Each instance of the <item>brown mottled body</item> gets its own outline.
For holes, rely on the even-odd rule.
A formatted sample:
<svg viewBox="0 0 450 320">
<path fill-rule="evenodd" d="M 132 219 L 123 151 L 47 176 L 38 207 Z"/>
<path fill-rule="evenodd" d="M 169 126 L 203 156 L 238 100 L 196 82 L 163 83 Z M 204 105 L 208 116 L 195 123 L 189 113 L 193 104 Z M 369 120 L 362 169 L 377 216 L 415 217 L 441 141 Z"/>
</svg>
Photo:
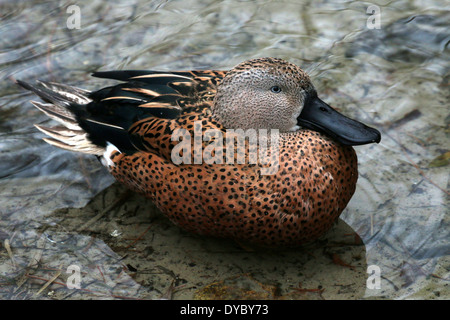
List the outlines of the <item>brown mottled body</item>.
<svg viewBox="0 0 450 320">
<path fill-rule="evenodd" d="M 337 219 L 354 193 L 358 174 L 356 154 L 352 148 L 340 145 L 320 133 L 304 130 L 298 132 L 282 134 L 280 140 L 279 161 L 280 167 L 275 175 L 260 175 L 260 165 L 238 164 L 187 164 L 175 166 L 170 160 L 153 153 L 142 152 L 129 156 L 116 152 L 111 157 L 116 166 L 110 168 L 112 176 L 133 190 L 153 200 L 158 207 L 172 222 L 189 231 L 199 234 L 238 239 L 268 246 L 280 245 L 287 246 L 295 246 L 315 239 L 327 231 Z"/>
</svg>

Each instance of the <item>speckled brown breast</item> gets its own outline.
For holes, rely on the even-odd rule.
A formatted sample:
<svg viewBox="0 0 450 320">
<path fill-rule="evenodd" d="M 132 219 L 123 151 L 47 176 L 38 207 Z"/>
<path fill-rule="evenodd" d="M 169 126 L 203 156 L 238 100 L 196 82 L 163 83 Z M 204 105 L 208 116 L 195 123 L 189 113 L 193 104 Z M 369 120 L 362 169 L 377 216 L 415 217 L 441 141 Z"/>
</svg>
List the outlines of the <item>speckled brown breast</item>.
<svg viewBox="0 0 450 320">
<path fill-rule="evenodd" d="M 111 172 L 115 178 L 135 191 L 140 193 L 153 200 L 163 213 L 174 223 L 187 230 L 198 234 L 231 238 L 271 246 L 294 246 L 316 239 L 329 229 L 339 216 L 354 193 L 357 179 L 357 159 L 353 148 L 341 146 L 322 134 L 307 130 L 292 133 L 280 134 L 279 169 L 275 175 L 261 175 L 259 165 L 237 164 L 193 164 L 176 166 L 170 161 L 155 153 L 139 152 L 129 156 L 117 153 L 112 155 L 112 160 L 117 164 Z"/>
</svg>

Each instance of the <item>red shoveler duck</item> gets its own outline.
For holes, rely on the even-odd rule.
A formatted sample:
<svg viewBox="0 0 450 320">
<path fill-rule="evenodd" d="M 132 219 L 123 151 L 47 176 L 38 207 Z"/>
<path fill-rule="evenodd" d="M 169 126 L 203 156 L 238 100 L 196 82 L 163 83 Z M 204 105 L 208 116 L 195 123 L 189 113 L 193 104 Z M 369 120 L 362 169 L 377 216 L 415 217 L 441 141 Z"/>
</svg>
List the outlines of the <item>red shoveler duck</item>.
<svg viewBox="0 0 450 320">
<path fill-rule="evenodd" d="M 352 146 L 380 142 L 380 133 L 375 129 L 342 115 L 320 99 L 308 75 L 296 65 L 278 58 L 260 58 L 244 62 L 229 71 L 215 71 L 211 70 L 166 72 L 129 70 L 123 71 L 95 72 L 92 76 L 119 80 L 123 82 L 92 92 L 57 83 L 39 82 L 35 85 L 17 81 L 23 87 L 34 92 L 46 103 L 32 102 L 35 107 L 62 124 L 54 127 L 35 126 L 50 137 L 43 140 L 63 149 L 96 155 L 116 179 L 133 190 L 151 199 L 171 221 L 185 229 L 198 234 L 222 237 L 269 246 L 295 246 L 318 238 L 330 228 L 345 208 L 354 193 L 358 175 L 356 154 Z M 215 141 L 226 138 L 233 128 L 237 132 L 269 129 L 278 134 L 274 140 L 278 148 L 267 153 L 275 170 L 263 175 L 260 170 L 268 167 L 268 161 L 250 162 L 250 157 L 245 155 L 246 161 L 225 161 L 226 150 L 219 152 L 226 144 L 216 144 L 213 153 L 214 161 L 194 157 L 200 154 L 179 147 L 182 142 L 200 143 L 204 151 Z M 182 129 L 190 135 L 174 139 L 174 133 Z M 211 139 L 207 132 L 224 134 Z M 196 131 L 204 137 L 195 137 Z M 251 149 L 247 144 L 245 153 Z"/>
</svg>

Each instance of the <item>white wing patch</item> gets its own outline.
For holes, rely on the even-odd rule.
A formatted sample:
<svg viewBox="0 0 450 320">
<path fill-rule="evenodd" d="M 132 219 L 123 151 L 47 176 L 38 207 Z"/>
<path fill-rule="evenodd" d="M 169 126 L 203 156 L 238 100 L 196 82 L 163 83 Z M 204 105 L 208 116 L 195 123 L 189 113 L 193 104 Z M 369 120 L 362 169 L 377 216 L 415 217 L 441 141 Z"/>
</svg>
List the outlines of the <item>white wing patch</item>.
<svg viewBox="0 0 450 320">
<path fill-rule="evenodd" d="M 108 168 L 113 167 L 115 167 L 115 165 L 113 161 L 111 159 L 111 155 L 112 153 L 117 151 L 117 152 L 121 153 L 118 148 L 111 143 L 109 142 L 107 142 L 107 146 L 105 152 L 104 152 L 102 157 L 101 160 L 102 165 L 103 165 Z"/>
</svg>

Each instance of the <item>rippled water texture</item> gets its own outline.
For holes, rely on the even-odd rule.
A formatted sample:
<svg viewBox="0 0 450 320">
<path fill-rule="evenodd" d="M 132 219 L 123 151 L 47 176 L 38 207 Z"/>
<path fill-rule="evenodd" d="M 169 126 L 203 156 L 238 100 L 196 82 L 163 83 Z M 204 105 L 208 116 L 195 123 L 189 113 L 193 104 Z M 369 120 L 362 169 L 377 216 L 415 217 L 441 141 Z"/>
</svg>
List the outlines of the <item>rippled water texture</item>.
<svg viewBox="0 0 450 320">
<path fill-rule="evenodd" d="M 91 299 L 138 298 L 155 299 L 265 298 L 272 299 L 389 298 L 448 299 L 450 274 L 449 243 L 449 60 L 449 1 L 379 1 L 381 29 L 367 28 L 369 2 L 345 1 L 257 1 L 76 1 L 80 9 L 80 29 L 69 29 L 67 22 L 74 12 L 66 13 L 71 1 L 4 1 L 0 2 L 0 232 L 0 299 Z M 91 78 L 90 73 L 99 70 L 124 69 L 229 69 L 241 61 L 262 56 L 280 57 L 300 65 L 309 72 L 322 99 L 347 114 L 379 129 L 383 137 L 380 144 L 357 147 L 360 175 L 357 190 L 336 228 L 324 239 L 302 249 L 274 251 L 243 247 L 227 240 L 196 237 L 176 228 L 148 202 L 116 185 L 94 157 L 66 152 L 46 144 L 33 124 L 51 122 L 28 102 L 35 97 L 14 85 L 14 79 L 55 81 L 91 89 L 109 85 L 108 81 Z M 66 270 L 71 265 L 79 266 L 81 274 L 81 289 L 68 289 L 72 273 Z M 370 278 L 373 266 L 380 271 L 380 286 Z"/>
</svg>

